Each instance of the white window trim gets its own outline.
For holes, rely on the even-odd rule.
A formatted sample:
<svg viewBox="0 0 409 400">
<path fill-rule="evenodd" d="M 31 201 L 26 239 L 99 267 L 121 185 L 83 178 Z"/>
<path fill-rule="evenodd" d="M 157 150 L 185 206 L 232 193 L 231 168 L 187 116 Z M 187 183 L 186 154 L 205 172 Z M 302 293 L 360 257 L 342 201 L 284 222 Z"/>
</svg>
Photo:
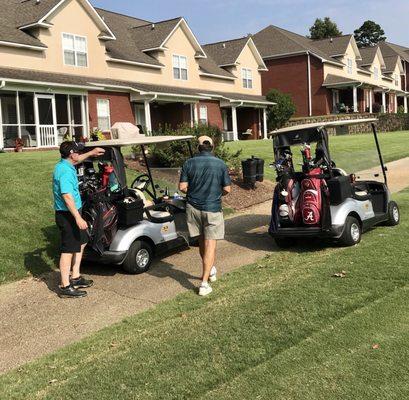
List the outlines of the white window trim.
<svg viewBox="0 0 409 400">
<path fill-rule="evenodd" d="M 204 125 L 208 125 L 208 109 L 207 105 L 202 105 L 204 104 L 200 105 L 199 106 L 199 123 L 203 124 L 202 121 L 201 114 L 201 110 L 204 109 L 206 110 L 206 123 L 205 121 Z"/>
<path fill-rule="evenodd" d="M 188 81 L 189 79 L 188 56 L 177 54 L 173 54 L 172 57 L 172 73 L 173 79 L 178 80 L 184 81 Z M 180 58 L 185 58 L 186 60 L 186 68 L 181 68 L 180 65 Z M 180 78 L 176 78 L 174 75 L 174 70 L 177 68 L 178 68 L 180 73 Z M 177 67 L 174 64 L 174 57 L 178 57 L 179 59 L 179 67 Z M 183 79 L 182 76 L 182 72 L 181 74 L 182 69 L 186 69 L 186 79 Z"/>
<path fill-rule="evenodd" d="M 88 41 L 87 36 L 79 35 L 71 33 L 66 32 L 62 32 L 61 35 L 62 50 L 63 60 L 64 66 L 66 66 L 78 68 L 89 68 L 88 46 Z M 74 55 L 75 65 L 66 64 L 65 59 L 64 36 L 64 35 L 69 35 L 74 37 Z M 77 64 L 77 51 L 75 48 L 75 43 L 76 43 L 75 39 L 76 37 L 85 39 L 85 43 L 86 53 L 85 52 L 86 58 L 86 66 L 81 66 Z"/>
<path fill-rule="evenodd" d="M 102 98 L 98 98 L 96 99 L 97 115 L 97 122 L 98 130 L 99 128 L 102 132 L 106 132 L 110 131 L 111 125 L 111 114 L 110 103 L 110 99 Z M 98 102 L 101 102 L 99 101 L 103 101 L 108 103 L 108 109 L 109 111 L 107 116 L 100 116 L 98 112 Z M 108 130 L 102 130 L 99 126 L 99 118 L 108 118 Z"/>
<path fill-rule="evenodd" d="M 251 68 L 242 68 L 241 72 L 242 76 L 242 86 L 247 89 L 253 89 L 253 73 Z M 250 72 L 251 78 L 248 77 L 248 73 Z M 244 79 L 246 82 L 246 84 L 244 84 Z M 251 86 L 250 87 L 249 82 L 251 82 Z"/>
<path fill-rule="evenodd" d="M 347 58 L 347 70 L 348 74 L 352 74 L 353 72 L 353 62 L 352 58 Z"/>
</svg>

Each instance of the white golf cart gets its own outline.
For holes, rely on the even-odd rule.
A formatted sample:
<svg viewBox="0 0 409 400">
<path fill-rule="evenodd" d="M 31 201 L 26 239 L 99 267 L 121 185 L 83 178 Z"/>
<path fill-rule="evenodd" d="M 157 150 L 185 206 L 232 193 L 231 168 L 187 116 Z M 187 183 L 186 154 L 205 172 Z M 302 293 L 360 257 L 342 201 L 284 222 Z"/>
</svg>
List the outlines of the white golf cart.
<svg viewBox="0 0 409 400">
<path fill-rule="evenodd" d="M 81 194 L 83 201 L 83 214 L 89 225 L 90 240 L 84 254 L 84 259 L 101 263 L 121 265 L 127 273 L 138 274 L 148 271 L 154 257 L 167 251 L 189 245 L 189 239 L 186 222 L 186 199 L 176 193 L 179 169 L 174 169 L 174 191 L 167 187 L 162 189 L 154 182 L 153 173 L 147 154 L 149 145 L 158 145 L 176 141 L 186 142 L 191 156 L 192 152 L 190 144 L 191 136 L 141 136 L 131 139 L 118 139 L 85 143 L 85 150 L 94 147 L 101 147 L 106 150 L 104 155 L 94 160 L 88 160 L 78 167 Z M 140 150 L 141 163 L 143 167 L 140 174 L 134 179 L 128 188 L 127 177 L 132 171 L 127 170 L 121 149 L 125 146 L 137 146 Z M 168 183 L 162 172 L 162 182 Z"/>
<path fill-rule="evenodd" d="M 316 123 L 284 128 L 273 132 L 273 140 L 275 159 L 274 165 L 277 172 L 277 184 L 274 194 L 271 222 L 269 232 L 279 247 L 287 247 L 292 245 L 295 238 L 306 238 L 311 237 L 332 238 L 346 246 L 351 246 L 360 242 L 362 233 L 379 224 L 399 225 L 400 217 L 398 205 L 391 198 L 387 183 L 386 168 L 383 161 L 375 125 L 376 119 L 366 119 Z M 348 161 L 343 165 L 338 165 L 331 159 L 328 133 L 327 129 L 332 128 L 342 133 L 349 125 L 371 123 L 375 143 L 373 148 L 347 149 L 349 141 L 345 140 L 344 159 L 353 159 L 363 166 L 369 165 L 379 165 L 357 176 L 349 168 Z M 302 167 L 298 172 L 296 168 L 297 154 L 293 152 L 293 147 L 302 145 L 299 163 Z M 312 145 L 316 147 L 314 152 Z"/>
</svg>

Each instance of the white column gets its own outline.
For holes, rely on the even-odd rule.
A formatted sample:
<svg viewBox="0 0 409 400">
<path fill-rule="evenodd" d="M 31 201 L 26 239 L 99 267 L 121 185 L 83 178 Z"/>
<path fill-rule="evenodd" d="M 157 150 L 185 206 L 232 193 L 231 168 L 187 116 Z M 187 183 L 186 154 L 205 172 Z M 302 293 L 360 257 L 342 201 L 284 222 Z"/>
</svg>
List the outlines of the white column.
<svg viewBox="0 0 409 400">
<path fill-rule="evenodd" d="M 264 139 L 268 139 L 268 135 L 267 118 L 267 110 L 265 107 L 263 110 L 263 135 Z"/>
<path fill-rule="evenodd" d="M 406 95 L 403 97 L 404 101 L 404 112 L 405 114 L 408 113 L 408 106 L 407 97 Z"/>
<path fill-rule="evenodd" d="M 85 117 L 86 115 L 85 124 L 85 137 L 88 138 L 90 133 L 90 128 L 89 111 L 89 100 L 88 96 L 84 96 L 85 98 Z"/>
<path fill-rule="evenodd" d="M 73 123 L 72 113 L 71 106 L 71 100 L 70 95 L 67 95 L 67 104 L 68 122 L 68 128 L 67 132 L 72 139 L 74 135 L 74 128 L 72 127 Z"/>
<path fill-rule="evenodd" d="M 152 130 L 151 116 L 150 107 L 150 101 L 148 100 L 144 100 L 145 116 L 146 126 L 147 132 L 145 132 L 149 135 L 151 134 Z"/>
<path fill-rule="evenodd" d="M 36 129 L 36 137 L 37 147 L 39 147 L 42 145 L 41 140 L 39 122 L 39 115 L 38 98 L 36 94 L 34 94 L 34 113 Z"/>
<path fill-rule="evenodd" d="M 386 111 L 386 93 L 384 90 L 382 93 L 382 108 L 383 108 L 382 112 L 385 113 Z"/>
<path fill-rule="evenodd" d="M 232 106 L 232 119 L 233 137 L 233 141 L 237 141 L 238 139 L 238 133 L 237 116 L 237 110 L 235 106 Z"/>
<path fill-rule="evenodd" d="M 87 127 L 86 120 L 86 109 L 85 96 L 81 96 L 81 117 L 82 129 L 82 133 L 83 137 L 86 137 L 86 125 Z"/>
<path fill-rule="evenodd" d="M 54 146 L 58 146 L 58 138 L 57 125 L 57 121 L 56 106 L 55 95 L 53 95 L 51 99 L 52 107 L 53 120 L 54 138 Z"/>
<path fill-rule="evenodd" d="M 357 88 L 355 85 L 353 88 L 353 110 L 354 112 L 358 112 L 358 101 Z"/>
<path fill-rule="evenodd" d="M 369 113 L 372 113 L 373 111 L 373 90 L 371 89 L 369 89 Z"/>
<path fill-rule="evenodd" d="M 1 107 L 1 96 L 0 99 L 0 149 L 2 149 L 4 148 L 4 144 L 3 127 Z"/>
</svg>

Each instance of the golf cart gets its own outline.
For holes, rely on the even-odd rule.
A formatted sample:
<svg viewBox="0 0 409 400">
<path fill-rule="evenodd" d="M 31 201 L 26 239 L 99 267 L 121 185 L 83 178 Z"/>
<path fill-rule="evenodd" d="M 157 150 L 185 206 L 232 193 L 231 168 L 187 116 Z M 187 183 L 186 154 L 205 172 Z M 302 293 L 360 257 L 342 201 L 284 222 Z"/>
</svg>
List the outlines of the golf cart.
<svg viewBox="0 0 409 400">
<path fill-rule="evenodd" d="M 392 226 L 399 224 L 400 218 L 398 205 L 391 199 L 387 184 L 386 168 L 382 158 L 375 125 L 376 119 L 366 119 L 364 120 L 349 120 L 308 124 L 280 129 L 274 132 L 273 143 L 275 160 L 274 164 L 277 174 L 277 185 L 274 192 L 271 221 L 269 231 L 279 247 L 290 247 L 296 238 L 309 238 L 314 237 L 334 239 L 345 246 L 351 246 L 360 242 L 362 233 L 376 225 L 383 224 Z M 350 125 L 371 123 L 374 139 L 374 149 L 371 155 L 368 149 L 360 149 L 350 154 L 350 159 L 368 161 L 369 158 L 374 164 L 379 164 L 379 168 L 373 168 L 357 176 L 352 171 L 344 172 L 349 167 L 339 168 L 331 158 L 327 128 L 335 128 L 339 134 Z M 297 154 L 293 154 L 292 147 L 301 145 L 300 171 L 296 171 Z M 315 144 L 315 155 L 312 151 Z M 344 153 L 349 154 L 347 148 Z"/>
<path fill-rule="evenodd" d="M 176 141 L 186 142 L 191 154 L 190 140 L 192 136 L 140 136 L 130 139 L 117 139 L 85 143 L 85 152 L 94 147 L 102 147 L 106 154 L 95 159 L 89 159 L 77 167 L 83 204 L 83 216 L 89 226 L 89 242 L 84 253 L 84 259 L 101 263 L 120 265 L 129 273 L 136 274 L 146 272 L 150 267 L 153 257 L 173 249 L 189 245 L 189 239 L 186 221 L 186 199 L 177 193 L 178 169 L 174 169 L 174 191 L 170 192 L 169 188 L 162 189 L 154 182 L 153 173 L 147 154 L 149 145 L 158 145 Z M 135 146 L 141 150 L 141 172 L 128 187 L 127 180 L 127 173 L 123 155 L 120 149 L 125 146 Z M 162 173 L 162 182 L 168 183 Z"/>
</svg>

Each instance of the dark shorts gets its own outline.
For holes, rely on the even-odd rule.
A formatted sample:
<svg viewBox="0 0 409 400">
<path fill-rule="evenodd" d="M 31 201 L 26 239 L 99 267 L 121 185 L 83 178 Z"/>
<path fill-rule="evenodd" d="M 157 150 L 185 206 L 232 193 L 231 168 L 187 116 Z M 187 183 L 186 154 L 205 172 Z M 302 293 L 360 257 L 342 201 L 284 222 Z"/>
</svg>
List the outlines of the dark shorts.
<svg viewBox="0 0 409 400">
<path fill-rule="evenodd" d="M 70 212 L 66 211 L 56 211 L 55 218 L 56 223 L 61 233 L 61 253 L 79 253 L 81 249 L 81 245 L 88 243 L 88 235 L 86 230 L 80 230 L 77 225 L 75 219 Z"/>
</svg>

